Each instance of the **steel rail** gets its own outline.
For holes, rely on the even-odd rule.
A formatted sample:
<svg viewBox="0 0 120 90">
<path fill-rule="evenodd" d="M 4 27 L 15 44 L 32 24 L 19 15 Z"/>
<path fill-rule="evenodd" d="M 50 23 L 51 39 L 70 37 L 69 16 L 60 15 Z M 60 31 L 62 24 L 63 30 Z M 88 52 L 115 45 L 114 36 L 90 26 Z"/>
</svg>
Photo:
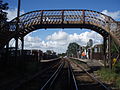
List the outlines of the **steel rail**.
<svg viewBox="0 0 120 90">
<path fill-rule="evenodd" d="M 50 90 L 48 89 L 52 90 L 50 89 L 58 76 L 63 68 L 65 64 L 65 60 L 63 63 L 64 64 L 61 64 L 55 72 L 44 85 L 40 90 L 45 90 L 47 89 Z M 69 73 L 67 73 L 68 75 L 67 79 L 68 77 L 68 86 L 69 90 L 71 90 L 71 88 L 76 88 L 73 90 L 78 90 L 78 87 L 76 82 L 75 77 L 73 73 L 72 69 L 69 62 L 68 61 L 66 62 L 68 66 L 67 72 Z M 74 83 L 74 84 L 73 85 L 73 83 Z"/>
<path fill-rule="evenodd" d="M 78 88 L 76 80 L 71 66 L 69 62 L 68 61 L 69 67 L 69 69 L 72 76 L 75 88 L 75 90 L 78 90 Z"/>
<path fill-rule="evenodd" d="M 65 63 L 66 62 L 62 62 L 61 64 L 51 77 L 50 77 L 40 90 L 46 90 L 46 88 L 50 88 L 56 78 L 60 72 L 63 67 Z"/>
<path fill-rule="evenodd" d="M 96 81 L 107 90 L 112 90 L 106 86 L 100 81 L 96 78 L 94 77 L 96 76 L 93 76 L 87 71 L 82 67 L 84 66 L 81 66 L 75 62 L 71 61 L 74 63 L 79 67 L 85 72 L 86 72 L 88 76 L 89 76 L 94 80 Z"/>
<path fill-rule="evenodd" d="M 16 86 L 12 88 L 12 90 L 16 90 L 18 88 L 22 85 L 26 83 L 27 82 L 28 82 L 36 77 L 37 77 L 41 74 L 49 70 L 50 69 L 55 67 L 61 63 L 59 62 L 56 64 L 54 64 L 50 66 L 45 69 L 43 69 L 43 71 L 35 73 L 35 74 L 31 76 L 31 75 L 26 78 L 27 79 L 23 79 L 21 80 L 20 78 L 13 80 L 10 81 L 2 84 L 1 83 L 0 88 L 1 88 L 9 84 L 15 83 L 16 81 L 20 81 L 19 82 Z"/>
<path fill-rule="evenodd" d="M 41 74 L 45 72 L 54 67 L 55 67 L 60 64 L 60 62 L 54 65 L 50 66 L 42 71 L 37 73 L 31 77 L 30 77 L 26 80 L 21 81 L 16 87 L 11 90 L 14 90 L 18 88 L 23 84 L 27 82 L 28 82 L 36 77 L 37 77 Z"/>
</svg>

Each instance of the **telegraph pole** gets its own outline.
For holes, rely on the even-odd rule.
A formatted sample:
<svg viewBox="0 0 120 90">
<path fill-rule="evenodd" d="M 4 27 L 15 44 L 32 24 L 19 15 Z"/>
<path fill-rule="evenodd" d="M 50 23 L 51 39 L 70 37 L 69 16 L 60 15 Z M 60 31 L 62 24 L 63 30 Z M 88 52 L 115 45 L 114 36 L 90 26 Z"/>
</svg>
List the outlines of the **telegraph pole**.
<svg viewBox="0 0 120 90">
<path fill-rule="evenodd" d="M 19 22 L 20 10 L 20 5 L 21 1 L 19 0 L 18 0 L 18 4 L 17 17 L 16 28 L 15 35 L 16 33 L 15 38 L 16 42 L 15 45 L 15 62 L 17 60 L 17 56 L 18 44 L 18 34 L 19 26 Z"/>
</svg>

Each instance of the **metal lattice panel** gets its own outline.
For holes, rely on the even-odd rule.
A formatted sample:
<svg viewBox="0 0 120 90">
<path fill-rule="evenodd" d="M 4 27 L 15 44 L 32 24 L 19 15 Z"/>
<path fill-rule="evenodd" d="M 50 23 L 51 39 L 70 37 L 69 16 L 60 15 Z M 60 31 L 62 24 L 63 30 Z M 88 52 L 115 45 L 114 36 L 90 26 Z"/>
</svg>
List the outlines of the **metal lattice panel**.
<svg viewBox="0 0 120 90">
<path fill-rule="evenodd" d="M 35 11 L 29 12 L 20 16 L 19 19 L 19 26 L 18 35 L 19 37 L 23 37 L 30 32 L 32 32 L 34 30 L 44 28 L 86 28 L 91 29 L 99 33 L 104 36 L 106 36 L 108 33 L 112 35 L 116 40 L 119 44 L 120 45 L 119 41 L 120 35 L 119 37 L 120 29 L 117 28 L 120 26 L 115 20 L 114 20 L 110 17 L 98 12 L 89 10 L 37 10 L 39 11 Z M 15 34 L 16 28 L 17 18 L 16 18 L 11 21 L 5 26 L 0 30 L 0 33 L 7 32 L 13 32 L 13 34 L 11 34 L 9 38 L 13 38 Z M 6 41 L 10 39 L 6 38 Z M 0 43 L 2 43 L 1 40 Z"/>
</svg>

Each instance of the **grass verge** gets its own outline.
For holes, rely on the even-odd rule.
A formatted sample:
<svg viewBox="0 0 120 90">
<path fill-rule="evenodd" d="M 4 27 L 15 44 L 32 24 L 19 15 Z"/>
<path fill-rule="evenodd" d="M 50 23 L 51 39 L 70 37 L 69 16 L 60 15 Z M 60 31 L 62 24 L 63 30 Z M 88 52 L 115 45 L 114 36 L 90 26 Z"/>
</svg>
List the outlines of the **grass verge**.
<svg viewBox="0 0 120 90">
<path fill-rule="evenodd" d="M 118 89 L 120 89 L 120 62 L 118 62 L 113 68 L 111 71 L 109 68 L 102 68 L 101 70 L 97 70 L 99 71 L 97 72 L 100 77 L 101 75 L 101 79 L 107 83 L 112 85 L 114 87 Z"/>
</svg>

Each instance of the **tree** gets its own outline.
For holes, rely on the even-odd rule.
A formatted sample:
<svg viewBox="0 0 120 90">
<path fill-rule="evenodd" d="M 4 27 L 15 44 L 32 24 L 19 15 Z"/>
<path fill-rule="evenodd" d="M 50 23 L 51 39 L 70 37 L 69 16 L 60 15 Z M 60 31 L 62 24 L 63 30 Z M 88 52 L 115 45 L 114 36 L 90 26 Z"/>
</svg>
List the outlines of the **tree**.
<svg viewBox="0 0 120 90">
<path fill-rule="evenodd" d="M 93 43 L 93 41 L 94 40 L 90 39 L 89 40 L 87 43 L 87 47 L 92 47 Z"/>
<path fill-rule="evenodd" d="M 51 56 L 52 52 L 51 50 L 47 50 L 46 52 L 49 56 L 50 54 Z"/>
<path fill-rule="evenodd" d="M 68 49 L 66 53 L 67 53 L 68 56 L 72 56 L 77 57 L 77 53 L 79 49 L 80 46 L 75 42 L 72 42 L 74 43 L 70 43 L 68 46 Z"/>
<path fill-rule="evenodd" d="M 66 53 L 65 53 L 58 54 L 58 57 L 61 57 L 62 55 L 62 57 L 66 56 Z"/>
<path fill-rule="evenodd" d="M 3 10 L 8 10 L 8 3 L 4 3 L 2 2 L 4 1 L 0 0 L 0 28 L 5 24 L 7 23 L 7 12 L 6 12 Z"/>
</svg>

